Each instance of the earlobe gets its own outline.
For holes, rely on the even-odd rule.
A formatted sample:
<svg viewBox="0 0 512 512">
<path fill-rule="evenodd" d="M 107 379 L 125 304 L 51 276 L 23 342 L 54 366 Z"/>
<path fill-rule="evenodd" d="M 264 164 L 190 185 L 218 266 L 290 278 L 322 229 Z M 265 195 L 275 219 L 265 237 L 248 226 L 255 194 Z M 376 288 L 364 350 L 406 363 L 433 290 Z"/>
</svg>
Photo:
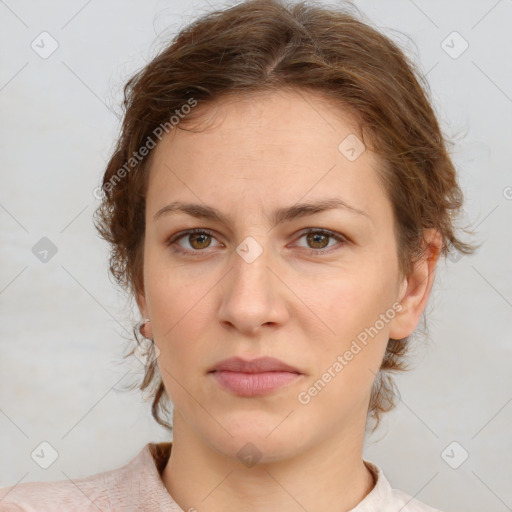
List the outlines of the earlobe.
<svg viewBox="0 0 512 512">
<path fill-rule="evenodd" d="M 148 313 L 147 303 L 145 297 L 144 293 L 137 293 L 136 298 L 137 303 L 142 319 L 138 325 L 139 333 L 147 339 L 153 340 L 153 332 L 152 327 Z"/>
<path fill-rule="evenodd" d="M 427 304 L 434 281 L 435 269 L 439 256 L 442 243 L 442 238 L 438 231 L 433 229 L 427 229 L 424 235 L 425 250 L 423 256 L 414 264 L 412 272 L 403 281 L 400 288 L 399 297 L 402 309 L 392 321 L 390 331 L 390 338 L 395 339 L 403 339 L 411 335 L 419 323 L 422 314 Z"/>
</svg>

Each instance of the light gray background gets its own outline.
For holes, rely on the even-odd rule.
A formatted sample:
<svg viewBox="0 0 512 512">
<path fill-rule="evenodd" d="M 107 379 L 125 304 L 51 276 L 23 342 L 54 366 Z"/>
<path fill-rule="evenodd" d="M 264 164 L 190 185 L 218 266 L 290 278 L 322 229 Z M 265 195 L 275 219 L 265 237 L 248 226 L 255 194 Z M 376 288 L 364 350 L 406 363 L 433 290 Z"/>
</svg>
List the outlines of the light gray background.
<svg viewBox="0 0 512 512">
<path fill-rule="evenodd" d="M 137 391 L 127 392 L 120 390 L 142 377 L 142 365 L 122 363 L 131 324 L 131 307 L 107 277 L 107 245 L 96 237 L 91 216 L 99 201 L 93 196 L 118 133 L 119 121 L 112 111 L 120 112 L 121 88 L 126 79 L 162 47 L 162 34 L 171 35 L 201 13 L 223 2 L 135 1 L 46 1 L 0 0 L 0 149 L 1 155 L 0 222 L 1 244 L 0 287 L 1 320 L 0 327 L 0 485 L 81 477 L 125 465 L 147 442 L 168 440 L 168 434 L 151 419 L 149 404 Z M 415 370 L 397 378 L 403 396 L 398 408 L 387 416 L 379 432 L 368 440 L 365 457 L 381 465 L 393 486 L 445 511 L 512 511 L 512 461 L 510 429 L 512 415 L 511 356 L 512 285 L 511 258 L 512 175 L 511 170 L 512 115 L 512 78 L 510 58 L 512 43 L 512 0 L 451 1 L 367 0 L 356 3 L 373 23 L 406 47 L 427 74 L 444 132 L 459 137 L 453 153 L 466 199 L 466 220 L 478 226 L 478 237 L 484 244 L 476 256 L 441 263 L 433 296 L 428 308 L 429 342 L 416 350 Z M 60 456 L 47 470 L 41 469 L 30 456 L 43 440 L 51 444 Z M 30 46 L 46 30 L 60 45 L 48 59 L 41 58 Z M 447 54 L 441 43 L 456 30 L 470 46 L 457 59 Z M 31 248 L 46 235 L 59 250 L 46 264 L 35 257 Z M 459 444 L 444 457 L 456 465 L 465 449 L 470 457 L 455 470 L 440 455 L 453 440 Z M 452 37 L 445 43 L 457 52 L 463 42 Z"/>
</svg>

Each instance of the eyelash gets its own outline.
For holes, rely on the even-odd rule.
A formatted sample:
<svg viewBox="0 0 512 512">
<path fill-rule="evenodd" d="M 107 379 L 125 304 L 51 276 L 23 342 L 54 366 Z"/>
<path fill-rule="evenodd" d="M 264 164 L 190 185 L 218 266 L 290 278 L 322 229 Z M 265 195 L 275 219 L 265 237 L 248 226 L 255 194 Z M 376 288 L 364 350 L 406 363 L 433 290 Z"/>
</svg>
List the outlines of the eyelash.
<svg viewBox="0 0 512 512">
<path fill-rule="evenodd" d="M 215 238 L 215 233 L 207 229 L 201 228 L 197 228 L 181 232 L 170 238 L 165 244 L 170 247 L 173 252 L 189 255 L 195 257 L 202 256 L 206 250 L 190 250 L 181 248 L 176 242 L 189 235 L 196 234 L 204 234 Z M 300 235 L 299 239 L 311 233 L 319 234 L 333 238 L 344 244 L 348 242 L 348 239 L 344 236 L 338 233 L 328 230 L 316 228 L 309 228 Z M 316 256 L 329 253 L 333 250 L 333 246 L 328 249 L 314 249 L 306 250 L 306 254 Z"/>
</svg>

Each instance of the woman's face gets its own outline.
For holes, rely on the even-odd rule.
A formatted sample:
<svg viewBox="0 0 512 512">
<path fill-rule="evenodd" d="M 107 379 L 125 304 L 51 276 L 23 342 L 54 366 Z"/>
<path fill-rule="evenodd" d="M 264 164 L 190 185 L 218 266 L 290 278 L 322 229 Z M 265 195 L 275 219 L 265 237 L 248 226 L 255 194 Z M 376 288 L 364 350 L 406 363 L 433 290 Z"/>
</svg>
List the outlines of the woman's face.
<svg viewBox="0 0 512 512">
<path fill-rule="evenodd" d="M 392 207 L 377 177 L 378 160 L 371 151 L 360 146 L 357 127 L 314 95 L 283 92 L 226 100 L 204 110 L 212 125 L 198 133 L 175 129 L 154 149 L 147 194 L 144 258 L 144 294 L 138 297 L 142 313 L 151 319 L 152 333 L 160 353 L 158 363 L 165 386 L 174 407 L 174 418 L 216 451 L 234 457 L 243 446 L 269 461 L 294 455 L 329 439 L 363 435 L 372 384 L 380 366 L 389 337 L 404 337 L 399 303 L 408 285 L 399 274 Z M 250 360 L 266 356 L 277 358 L 297 371 L 253 374 L 213 370 L 220 361 L 235 357 Z M 317 204 L 331 200 L 341 201 L 329 209 L 302 208 L 305 203 Z M 186 213 L 176 205 L 197 204 Z M 221 218 L 203 214 L 215 210 Z M 207 233 L 187 233 L 194 228 Z"/>
</svg>

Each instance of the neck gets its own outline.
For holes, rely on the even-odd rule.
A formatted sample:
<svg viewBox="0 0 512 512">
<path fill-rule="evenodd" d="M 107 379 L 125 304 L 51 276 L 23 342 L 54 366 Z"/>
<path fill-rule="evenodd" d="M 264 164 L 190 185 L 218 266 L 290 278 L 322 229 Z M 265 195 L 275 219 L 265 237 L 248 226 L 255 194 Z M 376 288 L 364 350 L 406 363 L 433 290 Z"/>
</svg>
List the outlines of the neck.
<svg viewBox="0 0 512 512">
<path fill-rule="evenodd" d="M 362 455 L 364 436 L 356 436 L 346 432 L 338 438 L 306 450 L 295 457 L 245 468 L 241 463 L 214 450 L 193 432 L 177 411 L 175 411 L 173 441 L 171 455 L 162 475 L 163 482 L 172 497 L 184 511 L 221 512 L 241 511 L 256 512 L 274 510 L 285 512 L 297 512 L 323 510 L 346 512 L 355 507 L 371 490 L 375 483 L 372 474 L 363 462 Z M 359 425 L 353 432 L 361 432 Z"/>
</svg>

